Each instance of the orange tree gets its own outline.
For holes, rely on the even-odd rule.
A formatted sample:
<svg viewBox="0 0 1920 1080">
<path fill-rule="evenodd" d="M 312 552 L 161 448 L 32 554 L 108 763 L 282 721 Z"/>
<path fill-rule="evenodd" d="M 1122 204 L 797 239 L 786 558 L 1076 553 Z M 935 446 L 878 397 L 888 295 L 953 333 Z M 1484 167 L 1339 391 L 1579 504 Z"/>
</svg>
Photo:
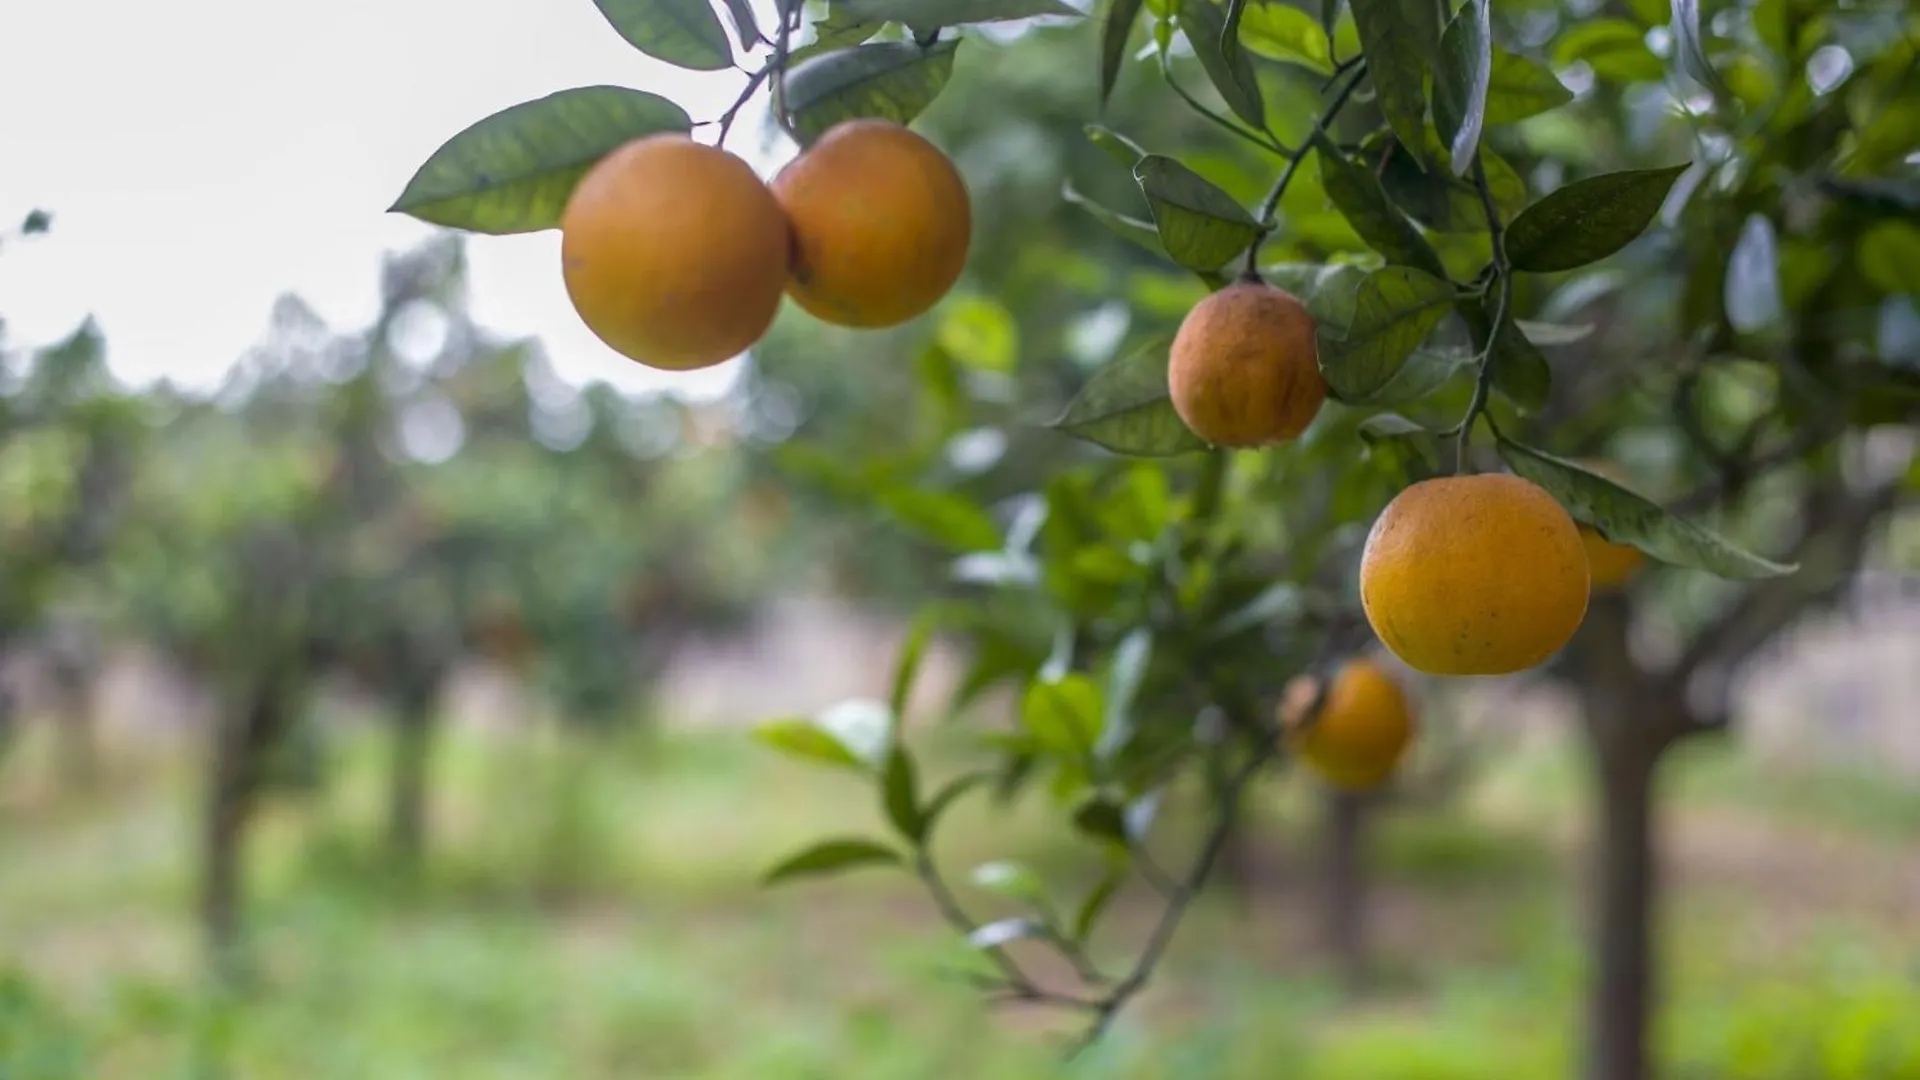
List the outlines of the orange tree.
<svg viewBox="0 0 1920 1080">
<path fill-rule="evenodd" d="M 1265 0 L 1113 0 L 1091 17 L 1051 0 L 855 0 L 779 5 L 770 29 L 730 2 L 737 46 L 701 0 L 605 0 L 599 9 L 642 52 L 688 68 L 744 71 L 743 103 L 769 90 L 775 122 L 805 148 L 855 118 L 916 119 L 972 161 L 976 254 L 905 388 L 884 354 L 921 347 L 904 331 L 867 350 L 835 338 L 830 382 L 871 380 L 883 395 L 848 394 L 833 421 L 864 422 L 877 439 L 849 444 L 820 416 L 800 438 L 841 454 L 789 454 L 827 484 L 948 550 L 952 585 L 907 639 L 891 699 L 767 725 L 762 735 L 795 756 L 843 767 L 874 785 L 889 836 L 828 839 L 776 867 L 775 880 L 865 866 L 904 867 L 982 955 L 991 993 L 1083 1012 L 1094 1038 L 1150 980 L 1184 912 L 1229 843 L 1246 787 L 1286 753 L 1274 708 L 1287 681 L 1364 649 L 1371 629 L 1413 665 L 1456 676 L 1535 670 L 1579 689 L 1602 794 L 1588 1074 L 1598 1080 L 1635 1080 L 1650 1073 L 1652 774 L 1663 751 L 1684 734 L 1720 728 L 1731 666 L 1842 579 L 1913 482 L 1897 453 L 1874 453 L 1876 429 L 1914 424 L 1915 97 L 1912 15 L 1795 1 L 1582 4 L 1347 0 L 1307 9 Z M 565 91 L 484 119 L 433 154 L 395 208 L 484 233 L 558 228 L 579 178 L 633 140 L 703 129 L 723 141 L 740 107 L 698 123 L 658 95 L 601 87 Z M 1038 873 L 996 862 L 973 876 L 1018 913 L 980 921 L 932 847 L 943 813 L 973 787 L 1040 782 L 1109 863 L 1105 877 L 1061 896 Z M 936 625 L 971 647 L 955 712 L 998 683 L 1018 690 L 1018 725 L 982 734 L 980 768 L 925 783 L 903 717 L 919 654 Z M 1061 247 L 1093 243 L 1055 211 L 997 200 L 1042 147 L 1074 165 L 1065 201 L 1133 246 L 1078 257 Z M 1164 898 L 1163 915 L 1123 969 L 1109 972 L 1093 939 L 1114 890 L 1137 875 Z M 1108 363 L 1084 379 L 1073 364 L 978 365 L 978 312 L 997 306 L 1025 341 Z M 1177 866 L 1151 833 L 1162 792 L 1190 778 L 1208 792 L 1212 827 Z M 696 232 L 675 232 L 689 254 L 629 283 L 645 312 L 684 284 L 711 285 Z M 760 379 L 801 378 L 789 339 L 777 332 L 760 349 Z M 1032 948 L 1058 952 L 1078 978 L 1044 985 L 1022 961 Z M 1655 565 L 1625 590 L 1602 542 L 1636 549 Z M 1067 335 L 1061 316 L 1117 312 L 1119 333 Z M 1040 454 L 956 454 L 983 429 Z M 1628 649 L 1636 625 L 1674 648 Z M 1140 268 L 1152 261 L 1189 275 L 1187 287 Z M 1034 432 L 1043 415 L 1082 449 Z M 974 106 L 942 114 L 942 93 Z"/>
</svg>

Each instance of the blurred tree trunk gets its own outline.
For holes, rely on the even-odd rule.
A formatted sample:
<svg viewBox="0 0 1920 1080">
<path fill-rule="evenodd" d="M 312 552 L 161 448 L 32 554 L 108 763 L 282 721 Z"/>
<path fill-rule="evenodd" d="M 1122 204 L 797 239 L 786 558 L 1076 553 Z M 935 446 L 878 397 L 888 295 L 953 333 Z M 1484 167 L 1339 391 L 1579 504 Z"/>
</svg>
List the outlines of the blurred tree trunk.
<svg viewBox="0 0 1920 1080">
<path fill-rule="evenodd" d="M 93 788 L 99 776 L 99 754 L 96 719 L 89 694 L 85 671 L 66 662 L 56 661 L 52 674 L 54 705 L 53 713 L 57 729 L 59 770 L 63 786 L 69 790 L 85 791 Z"/>
<path fill-rule="evenodd" d="M 394 758 L 390 781 L 388 815 L 388 848 L 396 863 L 407 868 L 417 867 L 424 854 L 428 827 L 427 808 L 432 751 L 436 740 L 438 721 L 432 689 L 412 688 L 401 696 L 394 722 Z"/>
<path fill-rule="evenodd" d="M 1365 869 L 1365 834 L 1371 815 L 1366 797 L 1356 793 L 1329 790 L 1323 801 L 1324 844 L 1324 931 L 1341 978 L 1350 993 L 1363 991 L 1369 974 L 1366 910 L 1370 888 Z"/>
<path fill-rule="evenodd" d="M 227 982 L 241 974 L 243 924 L 244 850 L 247 828 L 257 799 L 262 759 L 276 738 L 285 730 L 293 712 L 287 680 L 267 675 L 252 687 L 218 719 L 212 742 L 212 759 L 205 811 L 201 891 L 201 919 L 211 972 Z"/>
</svg>

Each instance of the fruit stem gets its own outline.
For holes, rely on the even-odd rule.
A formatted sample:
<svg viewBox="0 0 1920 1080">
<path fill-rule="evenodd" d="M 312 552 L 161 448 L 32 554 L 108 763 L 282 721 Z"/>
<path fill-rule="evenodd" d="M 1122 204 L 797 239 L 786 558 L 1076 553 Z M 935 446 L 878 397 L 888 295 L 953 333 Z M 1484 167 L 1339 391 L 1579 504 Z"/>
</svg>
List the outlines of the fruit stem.
<svg viewBox="0 0 1920 1080">
<path fill-rule="evenodd" d="M 1499 289 L 1493 321 L 1481 346 L 1479 365 L 1472 398 L 1457 428 L 1455 475 L 1468 473 L 1471 436 L 1477 418 L 1484 413 L 1490 396 L 1491 384 L 1497 361 L 1496 351 L 1500 338 L 1508 323 L 1512 297 L 1512 272 L 1503 244 L 1504 228 L 1486 176 L 1482 155 L 1476 150 L 1473 163 L 1473 176 L 1487 222 L 1492 256 L 1492 267 Z"/>
<path fill-rule="evenodd" d="M 1363 58 L 1353 65 L 1353 75 L 1318 119 L 1309 135 L 1298 148 L 1287 153 L 1288 164 L 1264 200 L 1256 219 L 1264 230 L 1249 246 L 1242 278 L 1246 280 L 1258 280 L 1258 261 L 1262 246 L 1273 230 L 1272 221 L 1281 200 L 1306 156 L 1310 153 L 1318 135 L 1323 135 L 1342 111 L 1366 73 L 1365 62 Z"/>
</svg>

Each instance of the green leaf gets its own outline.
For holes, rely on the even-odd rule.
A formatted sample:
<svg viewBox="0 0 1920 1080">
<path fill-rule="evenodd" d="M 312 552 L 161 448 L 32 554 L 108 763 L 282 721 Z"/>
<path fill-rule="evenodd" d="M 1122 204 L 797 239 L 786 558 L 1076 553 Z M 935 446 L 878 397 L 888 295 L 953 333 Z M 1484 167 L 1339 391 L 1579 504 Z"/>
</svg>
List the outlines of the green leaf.
<svg viewBox="0 0 1920 1080">
<path fill-rule="evenodd" d="M 1111 95 L 1127 53 L 1130 37 L 1144 0 L 1111 0 L 1101 27 L 1101 68 L 1099 90 L 1099 103 L 1103 107 Z"/>
<path fill-rule="evenodd" d="M 24 219 L 20 227 L 22 235 L 45 234 L 51 229 L 52 217 L 49 212 L 41 209 L 36 209 L 29 212 Z"/>
<path fill-rule="evenodd" d="M 784 96 L 796 132 L 808 143 L 836 124 L 849 119 L 875 117 L 907 125 L 936 98 L 950 78 L 958 39 L 926 47 L 911 43 L 889 42 L 867 44 L 820 54 L 792 67 L 785 75 Z"/>
<path fill-rule="evenodd" d="M 1597 327 L 1591 323 L 1575 325 L 1525 320 L 1515 320 L 1515 324 L 1532 344 L 1539 346 L 1548 346 L 1572 344 L 1590 337 Z"/>
<path fill-rule="evenodd" d="M 1124 748 L 1131 739 L 1133 731 L 1133 707 L 1152 655 L 1153 635 L 1148 627 L 1137 627 L 1124 636 L 1115 649 L 1107 679 L 1104 714 L 1094 753 L 1103 760 L 1110 760 Z"/>
<path fill-rule="evenodd" d="M 1599 78 L 1618 83 L 1657 82 L 1664 77 L 1665 67 L 1649 49 L 1645 41 L 1645 30 L 1623 19 L 1603 18 L 1576 23 L 1562 34 L 1555 48 L 1555 62 L 1564 67 L 1578 61 L 1585 61 Z"/>
<path fill-rule="evenodd" d="M 1415 226 L 1389 199 L 1374 173 L 1348 159 L 1323 133 L 1316 131 L 1313 137 L 1324 189 L 1333 203 L 1365 242 L 1390 262 L 1415 267 L 1437 277 L 1445 277 L 1445 268 L 1436 252 Z"/>
<path fill-rule="evenodd" d="M 733 58 L 722 22 L 706 0 L 594 0 L 596 6 L 621 37 L 642 53 L 682 68 L 706 71 L 719 70 L 732 66 Z"/>
<path fill-rule="evenodd" d="M 1056 680 L 1037 679 L 1030 686 L 1023 705 L 1022 720 L 1027 729 L 1048 751 L 1064 757 L 1082 759 L 1091 753 L 1100 733 L 1104 708 L 1103 694 L 1098 684 L 1084 674 L 1069 673 Z"/>
<path fill-rule="evenodd" d="M 889 706 L 898 724 L 904 722 L 910 697 L 922 662 L 938 622 L 935 609 L 924 609 L 915 617 L 905 638 L 894 668 L 889 696 Z"/>
<path fill-rule="evenodd" d="M 813 38 L 807 44 L 793 50 L 789 62 L 796 65 L 801 61 L 820 54 L 861 44 L 869 40 L 883 29 L 884 24 L 851 17 L 838 6 L 829 9 L 827 17 L 812 23 Z"/>
<path fill-rule="evenodd" d="M 1671 29 L 1682 68 L 1690 76 L 1724 100 L 1733 95 L 1708 58 L 1702 34 L 1700 0 L 1672 0 Z"/>
<path fill-rule="evenodd" d="M 1495 46 L 1493 50 L 1485 115 L 1487 125 L 1513 123 L 1564 105 L 1573 99 L 1573 95 L 1548 68 L 1532 60 Z"/>
<path fill-rule="evenodd" d="M 1076 810 L 1073 816 L 1074 825 L 1083 833 L 1095 839 L 1110 842 L 1123 848 L 1128 846 L 1129 838 L 1124 809 L 1116 803 L 1102 796 L 1097 796 L 1081 804 Z"/>
<path fill-rule="evenodd" d="M 1240 44 L 1256 55 L 1296 65 L 1321 75 L 1331 75 L 1335 69 L 1331 53 L 1331 44 L 1327 32 L 1313 16 L 1300 9 L 1276 0 L 1250 0 L 1241 18 L 1238 33 Z"/>
<path fill-rule="evenodd" d="M 1511 319 L 1495 344 L 1493 355 L 1492 388 L 1524 414 L 1538 413 L 1548 403 L 1551 392 L 1552 377 L 1550 364 Z"/>
<path fill-rule="evenodd" d="M 1109 128 L 1099 125 L 1087 125 L 1084 130 L 1090 142 L 1105 152 L 1114 160 L 1129 170 L 1129 174 L 1147 153 L 1145 149 L 1127 137 Z"/>
<path fill-rule="evenodd" d="M 1499 441 L 1500 454 L 1517 475 L 1539 485 L 1565 506 L 1574 518 L 1593 527 L 1612 542 L 1632 545 L 1662 562 L 1705 570 L 1727 579 L 1754 579 L 1780 576 L 1794 572 L 1797 566 L 1775 562 L 1749 552 L 1704 527 L 1671 514 L 1653 502 L 1577 464 L 1503 438 Z"/>
<path fill-rule="evenodd" d="M 1125 882 L 1127 871 L 1125 865 L 1115 865 L 1089 891 L 1076 910 L 1071 930 L 1072 939 L 1077 942 L 1085 942 L 1091 935 L 1096 926 L 1100 916 Z"/>
<path fill-rule="evenodd" d="M 1382 113 L 1402 143 L 1410 147 L 1422 146 L 1426 112 L 1424 80 L 1438 58 L 1440 33 L 1438 6 L 1430 0 L 1351 0 L 1350 5 Z"/>
<path fill-rule="evenodd" d="M 1434 116 L 1440 133 L 1449 145 L 1451 168 L 1456 175 L 1465 175 L 1471 166 L 1484 127 L 1492 64 L 1490 12 L 1489 0 L 1469 0 L 1449 22 L 1440 42 L 1440 63 L 1435 76 Z"/>
<path fill-rule="evenodd" d="M 842 767 L 864 772 L 870 768 L 868 762 L 833 734 L 823 729 L 812 720 L 804 718 L 780 718 L 757 723 L 752 733 L 755 739 L 796 759 Z"/>
<path fill-rule="evenodd" d="M 1043 912 L 1048 910 L 1050 902 L 1045 886 L 1033 872 L 1019 863 L 1004 860 L 981 864 L 971 874 L 971 882 L 978 888 L 1030 906 Z"/>
<path fill-rule="evenodd" d="M 1889 219 L 1878 222 L 1867 230 L 1858 241 L 1856 259 L 1861 273 L 1870 282 L 1887 293 L 1920 296 L 1920 228 L 1909 222 Z"/>
<path fill-rule="evenodd" d="M 759 41 L 759 29 L 750 0 L 722 0 L 734 27 L 742 51 L 751 51 Z"/>
<path fill-rule="evenodd" d="M 1038 17 L 1081 17 L 1080 11 L 1057 0 L 836 0 L 836 6 L 845 8 L 850 14 L 867 21 L 903 23 L 924 34 L 944 27 L 1010 21 Z"/>
<path fill-rule="evenodd" d="M 992 780 L 995 776 L 991 771 L 977 770 L 955 778 L 939 789 L 924 809 L 922 816 L 928 831 L 963 796 L 977 787 Z"/>
<path fill-rule="evenodd" d="M 1158 256 L 1165 256 L 1166 252 L 1157 229 L 1153 224 L 1112 210 L 1083 194 L 1069 183 L 1063 186 L 1062 195 L 1067 202 L 1083 209 L 1117 235 Z"/>
<path fill-rule="evenodd" d="M 1251 62 L 1236 36 L 1229 37 L 1226 21 L 1227 11 L 1215 0 L 1178 0 L 1179 23 L 1209 79 L 1231 110 L 1256 130 L 1265 131 L 1264 100 Z"/>
<path fill-rule="evenodd" d="M 917 772 L 907 748 L 896 740 L 889 751 L 883 773 L 881 789 L 883 807 L 889 820 L 899 832 L 917 846 L 924 842 L 926 834 L 926 822 L 920 810 L 918 800 Z"/>
<path fill-rule="evenodd" d="M 960 551 L 985 551 L 999 548 L 1001 539 L 998 526 L 984 509 L 962 496 L 951 492 L 909 487 L 894 487 L 882 493 L 877 501 L 886 511 L 903 524 L 926 537 Z"/>
<path fill-rule="evenodd" d="M 1615 253 L 1640 235 L 1658 212 L 1675 180 L 1688 166 L 1684 164 L 1665 168 L 1623 171 L 1595 176 L 1561 187 L 1525 209 L 1511 223 L 1505 235 L 1505 251 L 1515 269 L 1533 272 L 1559 272 L 1583 266 Z"/>
<path fill-rule="evenodd" d="M 1343 338 L 1322 330 L 1319 340 L 1320 366 L 1331 390 L 1342 402 L 1364 402 L 1388 384 L 1400 370 L 1403 363 L 1440 322 L 1457 297 L 1453 284 L 1411 267 L 1388 266 L 1368 274 L 1357 289 L 1354 316 Z"/>
<path fill-rule="evenodd" d="M 818 843 L 786 859 L 767 872 L 763 879 L 763 885 L 773 885 L 803 877 L 827 875 L 864 867 L 884 865 L 901 865 L 903 861 L 897 851 L 883 845 L 863 839 L 838 839 Z"/>
<path fill-rule="evenodd" d="M 941 309 L 936 335 L 940 347 L 966 367 L 977 371 L 1008 373 L 1014 369 L 1018 356 L 1018 327 L 1011 312 L 1001 303 L 986 294 L 949 296 Z"/>
<path fill-rule="evenodd" d="M 1445 349 L 1416 349 L 1385 384 L 1367 398 L 1366 404 L 1378 406 L 1398 406 L 1420 401 L 1443 387 L 1462 370 L 1471 366 L 1476 354 L 1467 349 L 1449 348 Z"/>
<path fill-rule="evenodd" d="M 652 94 L 609 85 L 566 90 L 512 107 L 481 120 L 448 140 L 419 168 L 390 210 L 440 225 L 488 234 L 524 233 L 557 227 L 567 202 L 580 178 L 609 152 L 634 139 L 655 133 L 690 131 L 692 121 L 677 104 Z"/>
<path fill-rule="evenodd" d="M 868 770 L 878 770 L 882 764 L 898 718 L 883 703 L 871 699 L 855 698 L 841 701 L 820 711 L 813 719 L 814 724 L 837 740 L 863 762 Z"/>
<path fill-rule="evenodd" d="M 1249 214 L 1230 195 L 1174 159 L 1159 155 L 1148 155 L 1135 164 L 1134 175 L 1148 201 L 1162 243 L 1169 255 L 1183 266 L 1200 271 L 1213 271 L 1243 252 L 1262 232 Z"/>
<path fill-rule="evenodd" d="M 1187 428 L 1173 408 L 1169 395 L 1167 369 L 1170 360 L 1165 340 L 1152 343 L 1098 371 L 1068 405 L 1064 414 L 1049 426 L 1062 432 L 1124 455 L 1140 457 L 1164 457 L 1205 449 L 1206 444 Z"/>
</svg>

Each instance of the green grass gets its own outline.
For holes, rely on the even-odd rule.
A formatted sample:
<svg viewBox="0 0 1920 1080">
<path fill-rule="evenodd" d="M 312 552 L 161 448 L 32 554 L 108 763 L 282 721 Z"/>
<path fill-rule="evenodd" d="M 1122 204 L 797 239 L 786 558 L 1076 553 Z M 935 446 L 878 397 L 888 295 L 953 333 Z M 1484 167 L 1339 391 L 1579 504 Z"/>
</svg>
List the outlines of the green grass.
<svg viewBox="0 0 1920 1080">
<path fill-rule="evenodd" d="M 1501 798 L 1468 800 L 1478 810 L 1389 815 L 1375 836 L 1381 990 L 1357 1002 L 1338 993 L 1313 942 L 1316 898 L 1300 791 L 1270 800 L 1255 892 L 1242 905 L 1212 897 L 1198 906 L 1161 980 L 1100 1047 L 1069 1071 L 1056 1058 L 1072 1018 L 992 1011 L 944 974 L 961 954 L 909 883 L 880 872 L 762 892 L 753 879 L 786 849 L 826 833 L 874 833 L 879 811 L 854 779 L 782 763 L 734 733 L 679 733 L 610 744 L 463 735 L 447 740 L 438 764 L 432 857 L 418 874 L 397 873 L 379 848 L 383 744 L 358 736 L 336 747 L 334 781 L 321 796 L 277 799 L 256 831 L 250 887 L 255 977 L 226 998 L 201 988 L 190 921 L 195 787 L 189 761 L 151 753 L 89 801 L 4 797 L 26 783 L 14 762 L 0 783 L 0 1080 L 323 1080 L 688 1078 L 692 1080 L 1041 1080 L 1046 1077 L 1349 1080 L 1475 1080 L 1573 1075 L 1582 970 L 1576 862 L 1563 843 L 1577 799 L 1565 762 L 1529 763 L 1495 779 Z M 1691 880 L 1669 909 L 1666 940 L 1674 981 L 1661 1032 L 1671 1077 L 1687 1080 L 1917 1080 L 1920 1069 L 1920 930 L 1866 910 L 1803 911 L 1744 881 Z M 1742 821 L 1840 830 L 1867 855 L 1911 859 L 1911 838 L 1867 802 L 1793 801 L 1739 760 L 1680 761 L 1675 794 Z M 940 852 L 954 868 L 1010 853 L 1064 886 L 1084 883 L 1088 856 L 1031 804 L 998 812 L 982 804 L 960 812 Z M 1153 912 L 1139 895 L 1123 903 L 1101 953 L 1119 967 Z"/>
</svg>

